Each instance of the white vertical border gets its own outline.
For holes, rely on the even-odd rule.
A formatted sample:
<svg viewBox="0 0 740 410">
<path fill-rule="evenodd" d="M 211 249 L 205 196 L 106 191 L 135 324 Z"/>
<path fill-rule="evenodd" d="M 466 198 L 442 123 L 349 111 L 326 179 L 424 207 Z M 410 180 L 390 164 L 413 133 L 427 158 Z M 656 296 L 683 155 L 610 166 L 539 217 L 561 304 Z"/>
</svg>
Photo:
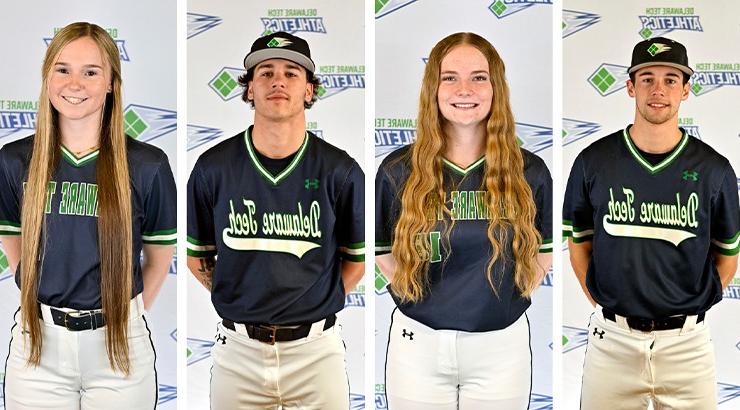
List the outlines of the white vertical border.
<svg viewBox="0 0 740 410">
<path fill-rule="evenodd" d="M 365 29 L 365 116 L 364 120 L 365 126 L 364 154 L 365 174 L 365 251 L 366 257 L 364 283 L 365 289 L 364 370 L 365 409 L 375 409 L 375 305 L 375 260 L 374 256 L 375 248 L 375 187 L 374 183 L 375 169 L 375 131 L 375 42 L 375 10 L 373 1 L 365 1 L 364 25 Z"/>
<path fill-rule="evenodd" d="M 562 293 L 563 285 L 562 278 L 563 268 L 562 225 L 562 207 L 564 187 L 563 177 L 562 115 L 563 97 L 562 32 L 562 0 L 553 0 L 552 49 L 552 72 L 553 78 L 552 103 L 553 151 L 552 149 L 553 205 L 553 286 L 552 309 L 553 314 L 552 323 L 552 381 L 553 409 L 562 409 L 563 368 L 562 343 L 563 304 Z"/>
<path fill-rule="evenodd" d="M 178 234 L 177 253 L 177 331 L 176 351 L 177 379 L 177 409 L 187 409 L 187 313 L 187 279 L 189 272 L 187 267 L 186 242 L 186 189 L 188 168 L 187 163 L 187 103 L 186 99 L 187 91 L 187 52 L 186 48 L 187 36 L 187 0 L 177 0 L 176 14 L 177 22 L 177 54 L 176 58 L 177 64 L 176 74 L 177 78 L 177 90 L 176 109 L 177 113 L 176 148 L 177 156 L 176 160 L 177 168 L 176 174 L 177 194 L 177 230 Z"/>
</svg>

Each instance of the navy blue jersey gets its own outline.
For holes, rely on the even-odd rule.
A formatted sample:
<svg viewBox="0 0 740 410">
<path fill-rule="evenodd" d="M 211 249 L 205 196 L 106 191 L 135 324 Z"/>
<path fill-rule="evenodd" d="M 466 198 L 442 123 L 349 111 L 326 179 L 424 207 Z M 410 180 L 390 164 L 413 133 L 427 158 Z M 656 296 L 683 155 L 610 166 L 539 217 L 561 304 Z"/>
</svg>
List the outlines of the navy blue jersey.
<svg viewBox="0 0 740 410">
<path fill-rule="evenodd" d="M 566 190 L 563 213 L 564 235 L 572 237 L 575 242 L 593 241 L 593 249 L 586 280 L 590 293 L 600 305 L 621 315 L 655 319 L 673 315 L 702 313 L 722 299 L 721 282 L 712 257 L 712 250 L 729 255 L 737 254 L 740 218 L 736 177 L 728 161 L 706 144 L 682 131 L 681 141 L 666 158 L 654 165 L 643 158 L 632 141 L 628 128 L 596 141 L 579 154 L 572 167 Z"/>
<path fill-rule="evenodd" d="M 217 255 L 212 281 L 212 301 L 217 312 L 223 318 L 242 323 L 258 323 L 284 325 L 315 322 L 343 309 L 345 297 L 341 274 L 341 259 L 358 262 L 364 261 L 364 179 L 362 169 L 349 155 L 308 132 L 301 147 L 287 167 L 275 176 L 259 162 L 251 140 L 251 128 L 220 143 L 203 153 L 195 164 L 188 182 L 188 256 Z"/>
<path fill-rule="evenodd" d="M 416 303 L 401 303 L 389 284 L 391 296 L 404 314 L 432 328 L 480 332 L 505 328 L 518 319 L 530 305 L 530 301 L 522 297 L 513 282 L 514 267 L 510 244 L 514 234 L 509 232 L 505 253 L 498 258 L 493 268 L 498 297 L 487 281 L 487 267 L 492 251 L 487 235 L 488 211 L 484 203 L 485 189 L 482 184 L 486 161 L 482 158 L 464 169 L 444 160 L 443 177 L 447 208 L 451 211 L 454 222 L 447 241 L 445 237 L 445 227 L 451 221 L 441 221 L 429 235 L 430 252 L 428 273 L 430 288 L 421 301 Z M 376 255 L 391 252 L 395 227 L 399 218 L 403 188 L 410 173 L 410 145 L 391 153 L 382 163 L 376 177 Z M 552 252 L 552 182 L 548 168 L 541 159 L 528 151 L 522 150 L 525 177 L 531 188 L 537 209 L 535 225 L 544 240 L 539 252 Z"/>
<path fill-rule="evenodd" d="M 39 301 L 52 306 L 80 309 L 101 309 L 100 276 L 100 264 L 98 242 L 96 165 L 99 152 L 96 151 L 79 158 L 62 146 L 61 158 L 48 187 L 45 213 L 46 223 L 43 235 L 46 239 L 40 270 Z M 127 151 L 132 194 L 133 260 L 134 267 L 132 296 L 144 291 L 139 258 L 143 244 L 174 244 L 176 239 L 176 192 L 174 180 L 166 154 L 154 146 L 127 137 Z M 0 235 L 20 235 L 20 206 L 22 199 L 23 185 L 27 179 L 33 140 L 32 136 L 5 145 L 0 152 Z M 19 287 L 23 268 L 19 268 L 14 278 Z"/>
</svg>

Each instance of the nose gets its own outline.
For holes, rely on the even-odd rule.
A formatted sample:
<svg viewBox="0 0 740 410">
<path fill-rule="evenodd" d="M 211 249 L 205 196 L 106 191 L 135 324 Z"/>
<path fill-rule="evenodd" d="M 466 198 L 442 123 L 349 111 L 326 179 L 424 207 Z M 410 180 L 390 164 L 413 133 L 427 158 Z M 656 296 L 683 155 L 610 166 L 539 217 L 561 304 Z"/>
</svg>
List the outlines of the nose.
<svg viewBox="0 0 740 410">
<path fill-rule="evenodd" d="M 468 80 L 463 79 L 458 82 L 458 87 L 456 91 L 456 95 L 461 96 L 468 96 L 472 94 L 473 92 L 471 84 Z"/>
<path fill-rule="evenodd" d="M 81 89 L 82 87 L 82 83 L 80 78 L 79 75 L 73 74 L 68 78 L 70 78 L 69 83 L 68 85 L 70 89 L 77 90 Z"/>
<path fill-rule="evenodd" d="M 652 93 L 654 95 L 664 95 L 665 91 L 665 85 L 663 82 L 659 81 L 655 81 L 653 86 Z"/>
<path fill-rule="evenodd" d="M 271 87 L 274 88 L 284 88 L 285 86 L 285 76 L 283 73 L 277 72 L 272 76 L 272 82 Z"/>
</svg>

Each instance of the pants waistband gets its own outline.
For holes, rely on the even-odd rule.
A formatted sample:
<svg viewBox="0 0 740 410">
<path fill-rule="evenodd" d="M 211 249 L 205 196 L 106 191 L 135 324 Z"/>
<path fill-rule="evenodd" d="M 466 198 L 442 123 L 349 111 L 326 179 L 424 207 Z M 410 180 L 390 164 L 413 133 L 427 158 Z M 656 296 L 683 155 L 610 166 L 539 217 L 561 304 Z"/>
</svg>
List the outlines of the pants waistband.
<svg viewBox="0 0 740 410">
<path fill-rule="evenodd" d="M 702 323 L 705 318 L 705 314 L 701 313 L 697 315 L 682 315 L 672 316 L 664 318 L 652 319 L 636 317 L 627 317 L 619 315 L 605 308 L 600 308 L 603 318 L 616 323 L 619 327 L 646 332 L 681 329 L 688 330 L 698 324 Z"/>
<path fill-rule="evenodd" d="M 39 307 L 40 317 L 45 323 L 65 328 L 72 331 L 93 330 L 105 326 L 105 319 L 101 309 L 83 310 L 68 308 L 53 307 L 39 302 Z M 145 311 L 142 295 L 140 294 L 131 299 L 129 309 L 129 321 L 142 316 Z"/>
<path fill-rule="evenodd" d="M 236 323 L 228 319 L 222 319 L 222 325 L 226 328 L 267 344 L 272 344 L 279 342 L 293 341 L 311 336 L 319 336 L 323 331 L 332 328 L 336 321 L 336 315 L 332 315 L 324 319 L 313 323 L 291 326 L 271 325 L 259 324 L 246 324 Z"/>
</svg>

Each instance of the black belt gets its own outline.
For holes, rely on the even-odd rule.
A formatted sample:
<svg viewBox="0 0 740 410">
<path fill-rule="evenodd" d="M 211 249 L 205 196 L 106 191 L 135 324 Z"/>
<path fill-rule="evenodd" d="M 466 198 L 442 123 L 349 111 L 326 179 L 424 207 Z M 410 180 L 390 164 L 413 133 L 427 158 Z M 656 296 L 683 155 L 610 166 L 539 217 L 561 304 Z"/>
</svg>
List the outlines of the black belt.
<svg viewBox="0 0 740 410">
<path fill-rule="evenodd" d="M 655 331 L 677 329 L 682 328 L 687 318 L 687 315 L 681 315 L 658 319 L 651 319 L 635 317 L 626 317 L 627 324 L 632 329 L 638 330 L 646 332 Z M 611 321 L 616 322 L 616 315 L 615 313 L 604 308 L 602 310 L 604 318 Z M 697 316 L 696 324 L 703 321 L 705 317 L 705 313 L 700 313 Z"/>
<path fill-rule="evenodd" d="M 279 342 L 291 341 L 307 337 L 313 324 L 305 324 L 294 327 L 287 327 L 279 325 L 249 324 L 240 324 L 224 318 L 222 321 L 223 326 L 235 332 L 237 326 L 241 326 L 245 327 L 250 338 L 269 344 L 273 344 Z M 324 330 L 331 328 L 336 323 L 336 316 L 332 315 L 326 318 L 323 329 Z"/>
<path fill-rule="evenodd" d="M 89 311 L 80 313 L 76 312 L 66 312 L 53 307 L 49 307 L 54 324 L 60 326 L 64 327 L 68 330 L 73 331 L 94 330 L 105 326 L 105 318 L 102 312 L 93 312 Z M 41 309 L 39 309 L 39 314 L 41 317 Z"/>
</svg>

